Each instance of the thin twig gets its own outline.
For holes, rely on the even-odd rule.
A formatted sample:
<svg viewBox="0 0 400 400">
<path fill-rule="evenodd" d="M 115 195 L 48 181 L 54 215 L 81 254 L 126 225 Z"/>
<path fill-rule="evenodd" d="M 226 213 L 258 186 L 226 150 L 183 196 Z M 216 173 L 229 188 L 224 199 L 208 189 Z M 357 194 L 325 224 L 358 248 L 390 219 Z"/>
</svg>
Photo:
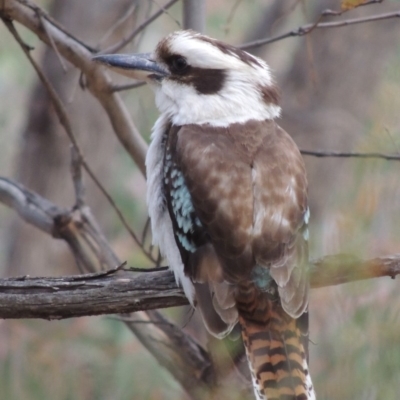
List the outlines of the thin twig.
<svg viewBox="0 0 400 400">
<path fill-rule="evenodd" d="M 238 8 L 240 4 L 243 0 L 236 0 L 230 10 L 225 24 L 224 31 L 224 32 L 226 36 L 229 32 L 231 27 L 231 24 Z"/>
<path fill-rule="evenodd" d="M 173 16 L 165 7 L 160 5 L 156 0 L 151 0 L 159 9 L 164 11 L 165 15 L 167 15 L 171 20 L 175 22 L 179 29 L 182 29 L 182 26 L 179 20 L 173 17 Z"/>
<path fill-rule="evenodd" d="M 131 48 L 133 52 L 135 50 L 133 49 L 138 49 L 143 39 L 146 32 L 146 30 L 142 30 L 139 35 L 138 34 L 132 42 L 131 41 L 130 50 Z M 153 4 L 151 1 L 147 1 L 147 6 L 144 17 L 144 20 L 147 20 L 151 14 Z M 132 25 L 133 27 L 137 25 L 138 21 L 137 22 L 136 20 L 134 25 Z"/>
<path fill-rule="evenodd" d="M 132 3 L 130 7 L 128 9 L 124 9 L 123 13 L 117 20 L 103 35 L 99 40 L 97 46 L 95 47 L 100 48 L 102 43 L 106 41 L 115 31 L 117 29 L 123 25 L 129 18 L 134 15 L 137 10 L 137 5 L 136 3 Z"/>
<path fill-rule="evenodd" d="M 97 52 L 97 49 L 85 43 L 73 35 L 58 21 L 53 18 L 41 8 L 34 3 L 27 0 L 15 0 L 22 4 L 34 11 L 38 15 L 40 15 L 55 27 L 58 29 L 71 39 L 85 48 L 89 51 L 93 53 Z"/>
<path fill-rule="evenodd" d="M 136 243 L 148 259 L 153 263 L 157 262 L 150 253 L 145 250 L 142 245 L 136 234 L 130 226 L 124 215 L 115 202 L 112 197 L 97 178 L 96 176 L 88 166 L 85 160 L 82 158 L 82 164 L 88 174 L 98 187 L 116 213 L 120 221 L 125 228 Z"/>
<path fill-rule="evenodd" d="M 41 24 L 49 40 L 51 48 L 53 49 L 59 61 L 64 72 L 67 72 L 67 67 L 62 57 L 59 52 L 52 36 L 48 32 L 44 16 L 38 11 L 37 10 L 37 14 Z"/>
<path fill-rule="evenodd" d="M 322 157 L 351 158 L 364 158 L 381 159 L 389 161 L 400 161 L 400 155 L 395 155 L 379 153 L 372 152 L 370 153 L 346 152 L 326 151 L 321 151 L 301 150 L 301 154 L 308 156 Z"/>
<path fill-rule="evenodd" d="M 332 22 L 323 22 L 303 25 L 296 29 L 285 33 L 267 38 L 257 40 L 240 45 L 238 47 L 245 50 L 261 46 L 281 40 L 291 37 L 299 36 L 303 36 L 311 32 L 312 30 L 317 29 L 334 28 L 370 22 L 391 19 L 400 17 L 400 11 L 392 12 L 369 16 Z"/>
<path fill-rule="evenodd" d="M 39 77 L 48 92 L 56 113 L 72 144 L 75 148 L 78 156 L 83 167 L 98 188 L 115 211 L 122 224 L 145 255 L 151 262 L 156 263 L 156 259 L 142 247 L 141 243 L 137 236 L 125 218 L 123 214 L 111 196 L 99 180 L 86 161 L 78 143 L 66 111 L 61 100 L 51 84 L 41 70 L 39 66 L 31 56 L 27 46 L 23 41 L 12 22 L 2 17 L 1 18 L 23 50 Z"/>
<path fill-rule="evenodd" d="M 206 352 L 186 334 L 176 327 L 172 328 L 168 325 L 163 325 L 166 329 L 161 330 L 152 324 L 135 324 L 127 321 L 126 324 L 147 349 L 151 352 L 161 365 L 167 369 L 182 385 L 193 400 L 199 400 L 204 398 L 203 394 L 209 387 L 213 377 L 211 361 Z M 147 146 L 131 120 L 127 111 L 119 96 L 109 90 L 111 82 L 105 73 L 91 62 L 91 54 L 77 41 L 53 25 L 47 26 L 61 54 L 70 62 L 87 75 L 89 89 L 99 101 L 108 115 L 116 133 L 120 141 L 144 174 L 144 157 Z M 76 215 L 77 219 L 72 215 L 70 220 L 60 226 L 57 222 L 60 212 L 60 208 L 42 198 L 37 208 L 35 202 L 36 195 L 17 185 L 7 185 L 5 181 L 1 201 L 16 210 L 27 221 L 43 230 L 49 234 L 67 241 L 73 252 L 82 245 L 80 236 L 88 233 L 86 229 L 92 221 L 86 222 L 87 215 Z M 39 39 L 50 45 L 48 37 L 40 25 L 40 21 L 34 12 L 23 4 L 16 0 L 0 0 L 0 15 L 9 21 L 17 21 L 37 35 Z M 99 259 L 83 246 L 76 255 L 86 269 L 84 256 L 88 257 L 97 270 L 106 266 L 111 267 L 117 264 L 110 259 L 103 256 Z M 148 312 L 137 312 L 134 317 L 141 320 L 154 319 L 154 311 L 149 318 Z M 150 337 L 160 338 L 167 345 L 162 347 L 151 341 Z M 100 248 L 104 247 L 99 239 L 99 234 L 92 238 Z M 193 388 L 201 386 L 202 394 L 193 393 Z M 119 260 L 106 242 L 113 259 Z M 100 295 L 100 308 L 104 311 L 103 297 Z M 67 217 L 71 215 L 71 210 L 64 210 Z M 68 307 L 65 303 L 61 306 L 68 312 Z M 127 301 L 135 301 L 127 294 Z M 61 301 L 56 291 L 56 302 Z M 121 279 L 122 289 L 125 285 L 125 281 Z M 182 343 L 190 343 L 190 346 L 182 346 Z M 96 286 L 90 285 L 92 290 L 96 290 Z M 166 306 L 164 297 L 161 305 Z M 111 301 L 113 301 L 113 293 L 111 293 Z M 30 305 L 34 304 L 31 298 Z M 86 208 L 79 212 L 85 212 Z M 50 305 L 54 304 L 51 300 Z"/>
<path fill-rule="evenodd" d="M 135 125 L 126 107 L 118 93 L 111 92 L 110 87 L 112 83 L 105 70 L 92 62 L 92 57 L 93 53 L 52 24 L 48 24 L 48 30 L 54 40 L 61 55 L 84 74 L 87 79 L 87 87 L 89 90 L 99 102 L 110 120 L 115 134 L 119 141 L 139 168 L 143 175 L 145 175 L 145 155 L 148 147 L 146 142 Z M 31 3 L 31 0 L 26 0 L 22 3 L 16 0 L 1 0 L 0 13 L 6 19 L 18 22 L 31 31 L 41 40 L 48 45 L 50 45 L 49 39 L 42 27 L 36 13 L 31 7 L 27 7 L 25 3 Z"/>
<path fill-rule="evenodd" d="M 124 47 L 137 35 L 155 20 L 160 16 L 165 13 L 165 11 L 179 0 L 171 0 L 164 5 L 164 6 L 136 28 L 130 34 L 120 41 L 113 45 L 101 51 L 102 54 L 109 53 L 113 53 L 119 50 Z"/>
<path fill-rule="evenodd" d="M 150 218 L 148 217 L 144 226 L 142 233 L 142 239 L 141 237 L 142 244 L 144 243 L 147 236 L 148 230 L 149 232 L 150 224 Z"/>
<path fill-rule="evenodd" d="M 85 203 L 85 188 L 83 183 L 81 167 L 81 160 L 80 156 L 75 147 L 71 145 L 71 164 L 70 169 L 75 192 L 75 197 L 76 207 L 79 208 L 83 207 Z"/>
</svg>

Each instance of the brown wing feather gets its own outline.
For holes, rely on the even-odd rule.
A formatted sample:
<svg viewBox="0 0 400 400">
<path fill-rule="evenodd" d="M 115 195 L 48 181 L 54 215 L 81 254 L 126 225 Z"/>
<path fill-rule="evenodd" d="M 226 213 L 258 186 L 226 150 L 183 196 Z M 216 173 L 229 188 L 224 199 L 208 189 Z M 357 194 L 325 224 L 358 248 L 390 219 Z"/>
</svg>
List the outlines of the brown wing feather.
<svg viewBox="0 0 400 400">
<path fill-rule="evenodd" d="M 219 258 L 223 260 L 224 278 L 234 282 L 248 278 L 253 267 L 257 264 L 271 269 L 271 273 L 280 288 L 300 282 L 297 271 L 290 279 L 293 270 L 304 252 L 298 233 L 302 226 L 307 206 L 307 185 L 304 164 L 300 154 L 292 139 L 272 121 L 252 121 L 244 125 L 233 124 L 226 128 L 210 128 L 206 126 L 190 125 L 182 127 L 177 133 L 176 144 L 177 161 L 184 175 L 197 215 L 204 226 Z"/>
<path fill-rule="evenodd" d="M 224 334 L 232 328 L 239 315 L 243 337 L 251 367 L 254 382 L 259 393 L 273 399 L 294 398 L 298 400 L 312 398 L 312 388 L 307 365 L 307 344 L 308 316 L 305 312 L 308 299 L 308 283 L 306 275 L 307 243 L 303 237 L 304 219 L 307 208 L 307 185 L 304 165 L 300 153 L 291 138 L 272 121 L 252 122 L 242 125 L 234 124 L 226 128 L 210 129 L 206 126 L 185 126 L 177 131 L 175 140 L 176 162 L 182 172 L 192 200 L 195 211 L 204 228 L 209 242 L 189 257 L 189 272 L 194 280 L 200 308 L 209 330 L 218 335 Z M 262 289 L 253 272 L 262 270 L 276 282 Z"/>
<path fill-rule="evenodd" d="M 224 279 L 233 282 L 248 277 L 253 262 L 251 244 L 251 233 L 253 222 L 253 202 L 251 168 L 249 160 L 244 158 L 240 153 L 232 140 L 233 133 L 228 128 L 212 129 L 202 126 L 191 125 L 182 127 L 178 134 L 176 151 L 180 167 L 184 175 L 198 217 L 206 229 L 216 253 L 223 265 Z"/>
<path fill-rule="evenodd" d="M 254 172 L 254 216 L 255 220 L 254 227 L 255 232 L 254 253 L 257 265 L 268 267 L 272 277 L 277 283 L 282 305 L 285 310 L 293 317 L 299 317 L 306 309 L 308 298 L 308 280 L 306 274 L 306 267 L 308 259 L 307 243 L 302 235 L 304 226 L 304 217 L 307 210 L 307 184 L 305 166 L 299 150 L 288 134 L 282 130 L 279 126 L 275 125 L 275 131 L 263 143 L 256 155 L 253 166 Z"/>
</svg>

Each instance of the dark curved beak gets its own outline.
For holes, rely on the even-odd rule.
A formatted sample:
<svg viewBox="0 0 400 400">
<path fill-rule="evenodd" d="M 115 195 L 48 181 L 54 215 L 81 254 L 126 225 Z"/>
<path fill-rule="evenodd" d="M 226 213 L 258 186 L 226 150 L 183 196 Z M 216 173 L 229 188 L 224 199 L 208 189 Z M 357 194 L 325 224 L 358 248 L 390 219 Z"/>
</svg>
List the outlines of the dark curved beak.
<svg viewBox="0 0 400 400">
<path fill-rule="evenodd" d="M 168 75 L 168 71 L 152 59 L 151 53 L 143 53 L 139 54 L 112 54 L 100 55 L 93 57 L 93 60 L 102 64 L 103 64 L 112 70 L 126 76 L 138 79 L 144 79 L 148 78 L 153 79 L 160 80 Z"/>
</svg>

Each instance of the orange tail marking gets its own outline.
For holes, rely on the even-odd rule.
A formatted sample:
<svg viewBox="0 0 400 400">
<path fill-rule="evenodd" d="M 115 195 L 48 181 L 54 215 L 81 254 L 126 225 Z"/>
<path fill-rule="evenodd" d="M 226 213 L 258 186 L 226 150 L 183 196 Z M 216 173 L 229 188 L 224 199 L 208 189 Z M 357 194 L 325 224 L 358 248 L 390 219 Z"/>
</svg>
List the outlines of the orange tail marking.
<svg viewBox="0 0 400 400">
<path fill-rule="evenodd" d="M 315 395 L 308 369 L 306 351 L 303 344 L 305 338 L 299 328 L 296 320 L 287 315 L 278 303 L 270 301 L 269 306 L 264 309 L 269 315 L 263 322 L 251 320 L 242 315 L 238 318 L 242 327 L 242 334 L 253 379 L 253 383 L 257 400 L 315 400 Z"/>
</svg>

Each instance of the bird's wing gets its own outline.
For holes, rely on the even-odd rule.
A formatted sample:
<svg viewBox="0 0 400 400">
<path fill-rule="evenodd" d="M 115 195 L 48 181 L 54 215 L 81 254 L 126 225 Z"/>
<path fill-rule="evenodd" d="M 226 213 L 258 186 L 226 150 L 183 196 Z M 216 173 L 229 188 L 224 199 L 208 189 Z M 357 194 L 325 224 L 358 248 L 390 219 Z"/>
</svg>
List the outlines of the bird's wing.
<svg viewBox="0 0 400 400">
<path fill-rule="evenodd" d="M 249 266 L 251 250 L 247 237 L 252 225 L 251 173 L 247 163 L 238 161 L 237 156 L 230 151 L 231 141 L 224 135 L 213 136 L 209 129 L 196 126 L 185 126 L 178 129 L 173 127 L 169 132 L 166 150 L 167 179 L 166 198 L 174 228 L 175 238 L 185 266 L 185 271 L 195 283 L 197 302 L 209 330 L 217 336 L 223 336 L 229 332 L 237 321 L 237 313 L 233 296 L 233 285 L 235 265 L 237 274 L 243 274 L 243 265 L 238 260 L 247 257 Z M 224 266 L 222 259 L 229 260 Z"/>
<path fill-rule="evenodd" d="M 180 226 L 175 226 L 176 234 L 182 238 L 177 238 L 188 273 L 194 280 L 219 282 L 226 281 L 230 284 L 255 278 L 251 275 L 255 266 L 268 271 L 277 283 L 283 307 L 291 316 L 299 316 L 306 308 L 308 287 L 305 272 L 305 263 L 307 259 L 307 243 L 302 234 L 307 208 L 307 185 L 302 157 L 292 139 L 272 121 L 251 122 L 244 125 L 234 124 L 226 128 L 211 129 L 207 126 L 189 125 L 170 130 L 168 144 L 176 170 L 182 175 L 187 197 L 190 201 L 191 229 L 185 234 Z M 181 218 L 180 214 L 170 208 L 173 219 Z M 182 253 L 183 240 L 189 241 Z M 231 296 L 224 295 L 231 307 Z"/>
<path fill-rule="evenodd" d="M 308 223 L 309 213 L 307 205 L 307 184 L 305 166 L 299 150 L 290 136 L 277 125 L 275 125 L 275 132 L 266 138 L 254 158 L 253 167 L 254 223 L 254 243 L 253 252 L 257 266 L 269 267 L 270 275 L 277 283 L 282 305 L 286 312 L 295 318 L 301 315 L 307 306 L 308 296 L 307 264 L 308 260 Z"/>
</svg>

